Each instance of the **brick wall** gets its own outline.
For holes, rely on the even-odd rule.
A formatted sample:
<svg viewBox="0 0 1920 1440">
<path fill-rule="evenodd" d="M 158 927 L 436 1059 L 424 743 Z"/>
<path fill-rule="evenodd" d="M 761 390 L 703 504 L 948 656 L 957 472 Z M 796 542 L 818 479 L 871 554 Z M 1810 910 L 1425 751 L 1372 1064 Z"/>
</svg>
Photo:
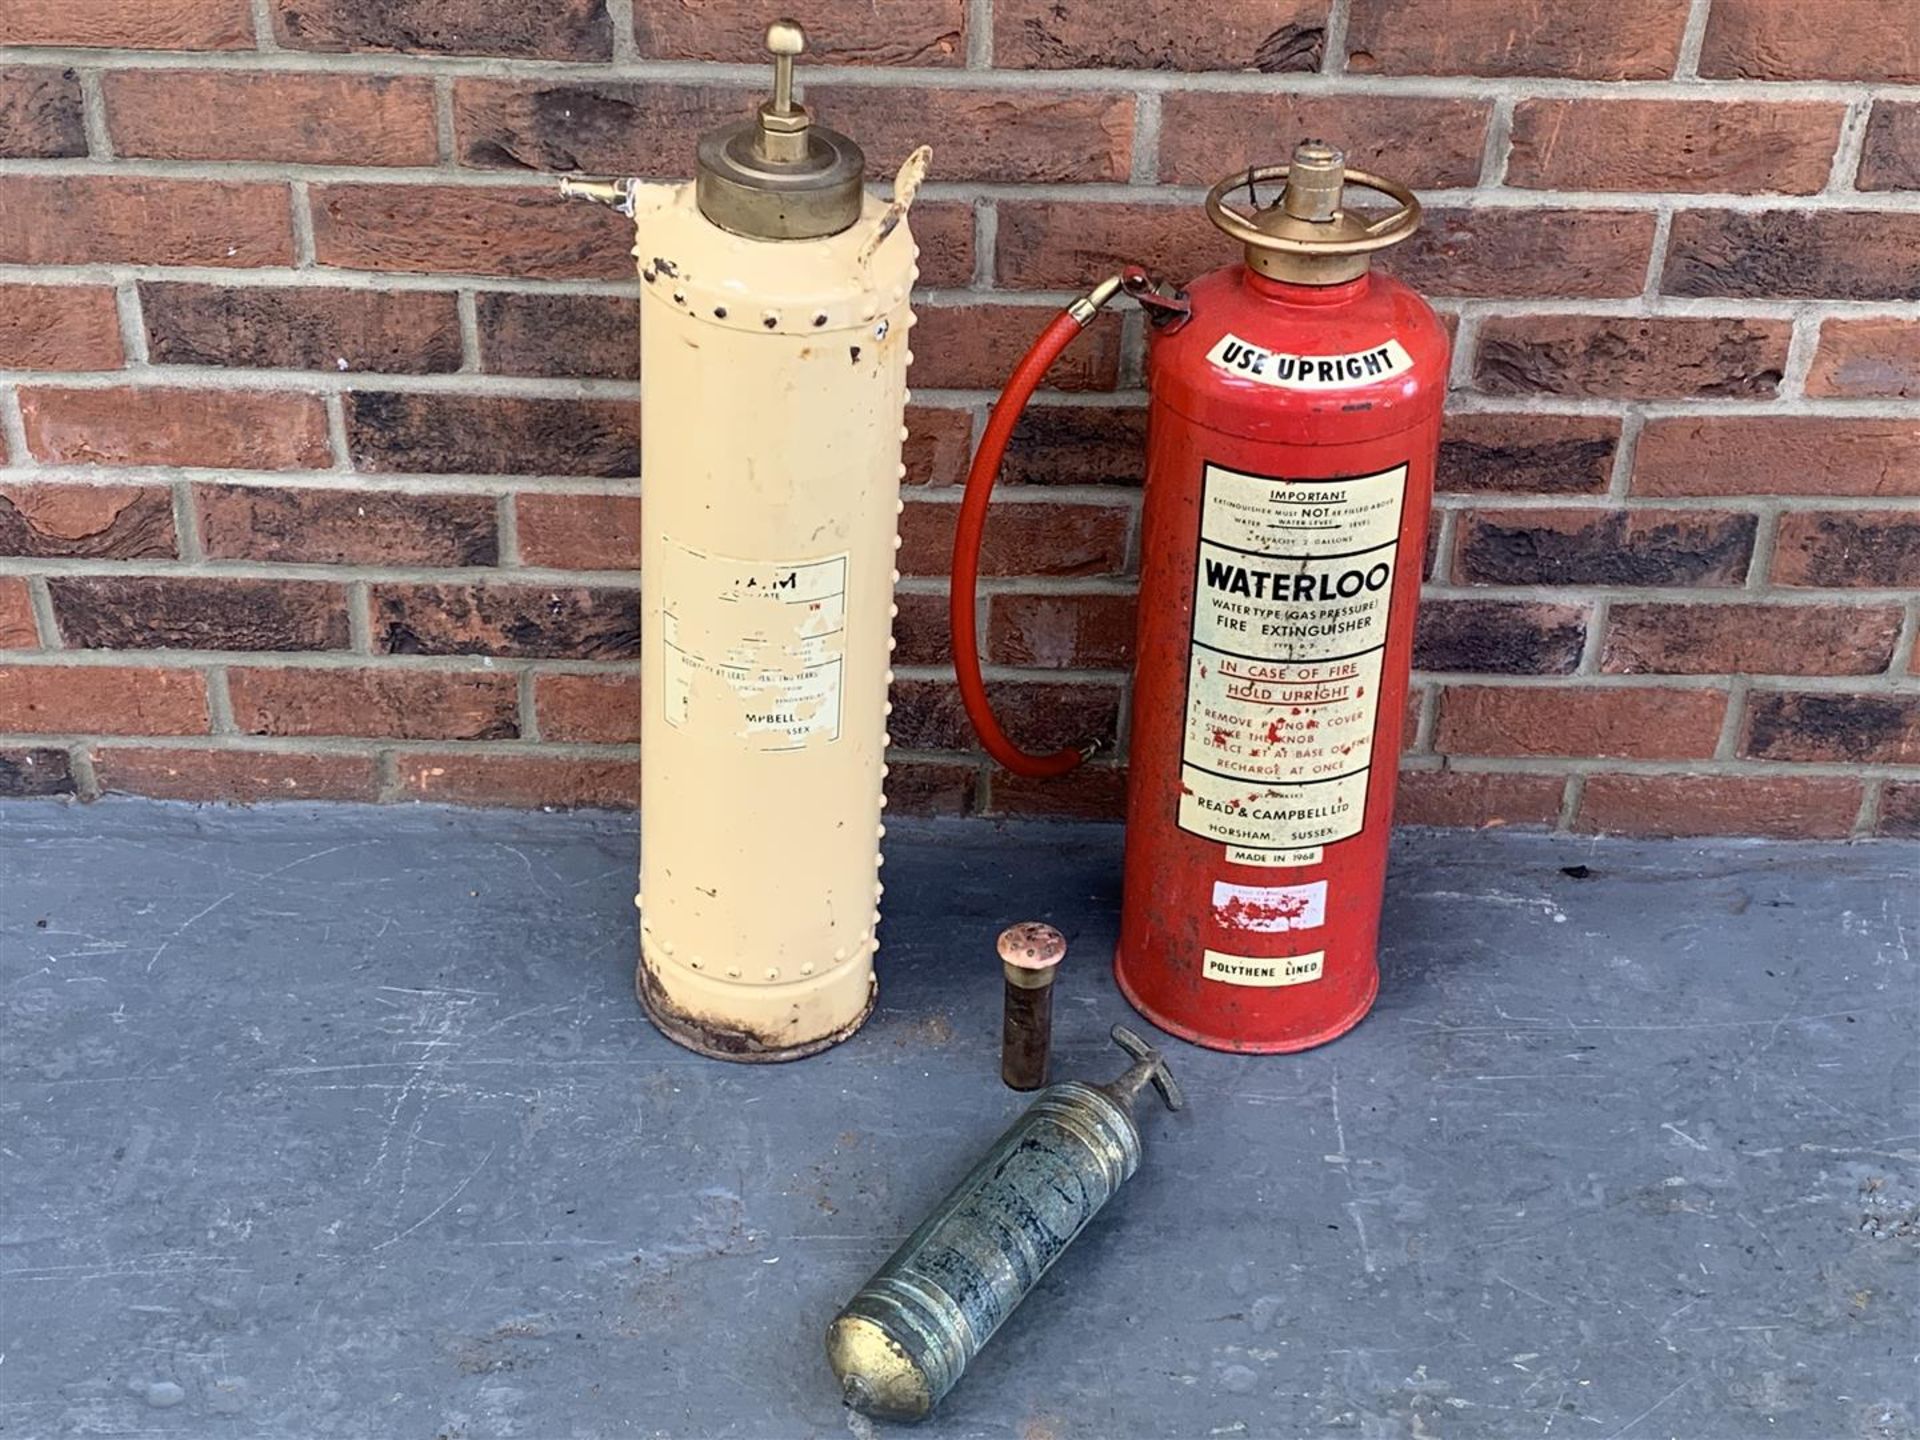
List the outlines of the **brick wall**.
<svg viewBox="0 0 1920 1440">
<path fill-rule="evenodd" d="M 1186 0 L 795 0 L 820 49 L 809 95 L 886 173 L 916 140 L 937 142 L 936 177 L 915 220 L 925 254 L 901 603 L 894 802 L 907 810 L 1115 814 L 1123 778 L 1112 762 L 1046 785 L 997 775 L 972 751 L 947 667 L 942 571 L 966 451 L 1002 374 L 1053 306 L 1126 258 L 1183 278 L 1231 257 L 1196 207 L 1211 180 L 1312 132 L 1424 190 L 1430 224 L 1392 263 L 1457 324 L 1453 398 L 1402 813 L 1415 821 L 1829 836 L 1920 831 L 1920 306 L 1920 7 L 1877 0 Z M 557 201 L 544 171 L 684 175 L 699 130 L 744 113 L 765 80 L 755 56 L 768 7 L 725 0 L 5 0 L 0 21 L 0 784 L 12 792 L 627 804 L 638 791 L 634 291 L 618 217 Z M 987 545 L 986 647 L 1004 713 L 1032 744 L 1102 732 L 1122 741 L 1140 481 L 1142 323 L 1127 315 L 1082 340 L 1022 433 Z"/>
</svg>

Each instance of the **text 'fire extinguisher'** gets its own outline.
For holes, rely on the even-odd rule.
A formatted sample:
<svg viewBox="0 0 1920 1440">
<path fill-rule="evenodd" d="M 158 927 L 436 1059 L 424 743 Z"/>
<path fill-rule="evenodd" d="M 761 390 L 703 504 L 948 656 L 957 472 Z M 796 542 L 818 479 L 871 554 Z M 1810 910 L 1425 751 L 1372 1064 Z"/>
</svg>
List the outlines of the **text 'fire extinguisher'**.
<svg viewBox="0 0 1920 1440">
<path fill-rule="evenodd" d="M 1134 267 L 1098 286 L 1055 319 L 1016 368 L 993 411 L 971 469 L 956 534 L 950 619 L 958 679 L 968 713 L 991 757 L 1017 775 L 1059 776 L 1084 762 L 1091 745 L 1035 756 L 1022 751 L 996 722 L 981 674 L 976 625 L 978 553 L 993 484 L 1014 427 L 1049 366 L 1104 305 L 1125 292 L 1150 316 L 1148 462 L 1143 508 L 1136 664 L 1129 722 L 1125 885 L 1115 978 L 1131 1003 L 1160 1028 L 1205 1046 L 1243 1052 L 1298 1051 L 1336 1038 L 1363 1018 L 1378 992 L 1377 932 L 1449 351 L 1447 334 L 1430 307 L 1404 283 L 1370 269 L 1371 255 L 1408 238 L 1420 225 L 1420 204 L 1403 185 L 1346 167 L 1338 150 L 1308 141 L 1285 166 L 1255 168 L 1213 186 L 1205 204 L 1213 224 L 1244 246 L 1244 258 L 1171 293 Z M 1396 207 L 1374 218 L 1346 206 L 1349 184 L 1388 196 Z M 1278 183 L 1278 199 L 1259 208 L 1260 186 Z"/>
</svg>

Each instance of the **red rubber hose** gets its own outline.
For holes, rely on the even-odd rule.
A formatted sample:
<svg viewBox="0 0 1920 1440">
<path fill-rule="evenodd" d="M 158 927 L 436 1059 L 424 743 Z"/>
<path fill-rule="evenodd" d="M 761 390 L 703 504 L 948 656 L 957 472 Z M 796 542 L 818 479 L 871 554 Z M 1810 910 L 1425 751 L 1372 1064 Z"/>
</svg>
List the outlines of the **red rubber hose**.
<svg viewBox="0 0 1920 1440">
<path fill-rule="evenodd" d="M 1044 756 L 1025 752 L 1009 738 L 994 716 L 981 675 L 976 630 L 976 595 L 981 543 L 991 495 L 1010 437 L 1033 393 L 1054 361 L 1085 325 L 1072 312 L 1063 312 L 1054 319 L 1015 368 L 994 408 L 971 466 L 957 524 L 951 573 L 950 620 L 956 675 L 966 712 L 986 751 L 1006 770 L 1027 778 L 1046 778 L 1061 775 L 1080 765 L 1087 756 L 1087 748 L 1066 748 Z"/>
</svg>

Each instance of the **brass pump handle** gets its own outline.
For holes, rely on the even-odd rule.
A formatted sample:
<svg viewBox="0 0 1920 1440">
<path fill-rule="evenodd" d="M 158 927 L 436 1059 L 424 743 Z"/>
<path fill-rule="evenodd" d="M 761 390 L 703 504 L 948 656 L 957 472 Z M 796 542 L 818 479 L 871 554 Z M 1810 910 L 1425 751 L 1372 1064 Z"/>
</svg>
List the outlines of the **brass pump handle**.
<svg viewBox="0 0 1920 1440">
<path fill-rule="evenodd" d="M 1421 223 L 1422 207 L 1411 188 L 1368 172 L 1346 169 L 1345 182 L 1386 195 L 1398 203 L 1399 209 L 1366 226 L 1363 236 L 1318 240 L 1268 234 L 1245 214 L 1227 205 L 1226 196 L 1238 188 L 1287 180 L 1291 165 L 1255 166 L 1220 181 L 1210 189 L 1205 202 L 1206 215 L 1217 228 L 1245 246 L 1295 255 L 1322 256 L 1364 254 L 1390 247 L 1411 236 Z"/>
</svg>

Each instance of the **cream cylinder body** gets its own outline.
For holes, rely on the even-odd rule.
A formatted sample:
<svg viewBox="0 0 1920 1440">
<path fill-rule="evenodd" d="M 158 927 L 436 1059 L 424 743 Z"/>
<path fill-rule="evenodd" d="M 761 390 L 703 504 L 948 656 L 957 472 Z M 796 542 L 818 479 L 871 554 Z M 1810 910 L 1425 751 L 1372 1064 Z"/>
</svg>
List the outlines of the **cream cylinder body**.
<svg viewBox="0 0 1920 1440">
<path fill-rule="evenodd" d="M 873 1007 L 881 817 L 911 288 L 917 269 L 904 209 L 867 196 L 859 223 L 829 238 L 773 242 L 737 236 L 708 222 L 688 186 L 635 188 L 636 252 L 642 279 L 642 835 L 638 995 L 668 1036 L 704 1054 L 739 1060 L 782 1060 L 810 1054 L 850 1035 Z"/>
</svg>

